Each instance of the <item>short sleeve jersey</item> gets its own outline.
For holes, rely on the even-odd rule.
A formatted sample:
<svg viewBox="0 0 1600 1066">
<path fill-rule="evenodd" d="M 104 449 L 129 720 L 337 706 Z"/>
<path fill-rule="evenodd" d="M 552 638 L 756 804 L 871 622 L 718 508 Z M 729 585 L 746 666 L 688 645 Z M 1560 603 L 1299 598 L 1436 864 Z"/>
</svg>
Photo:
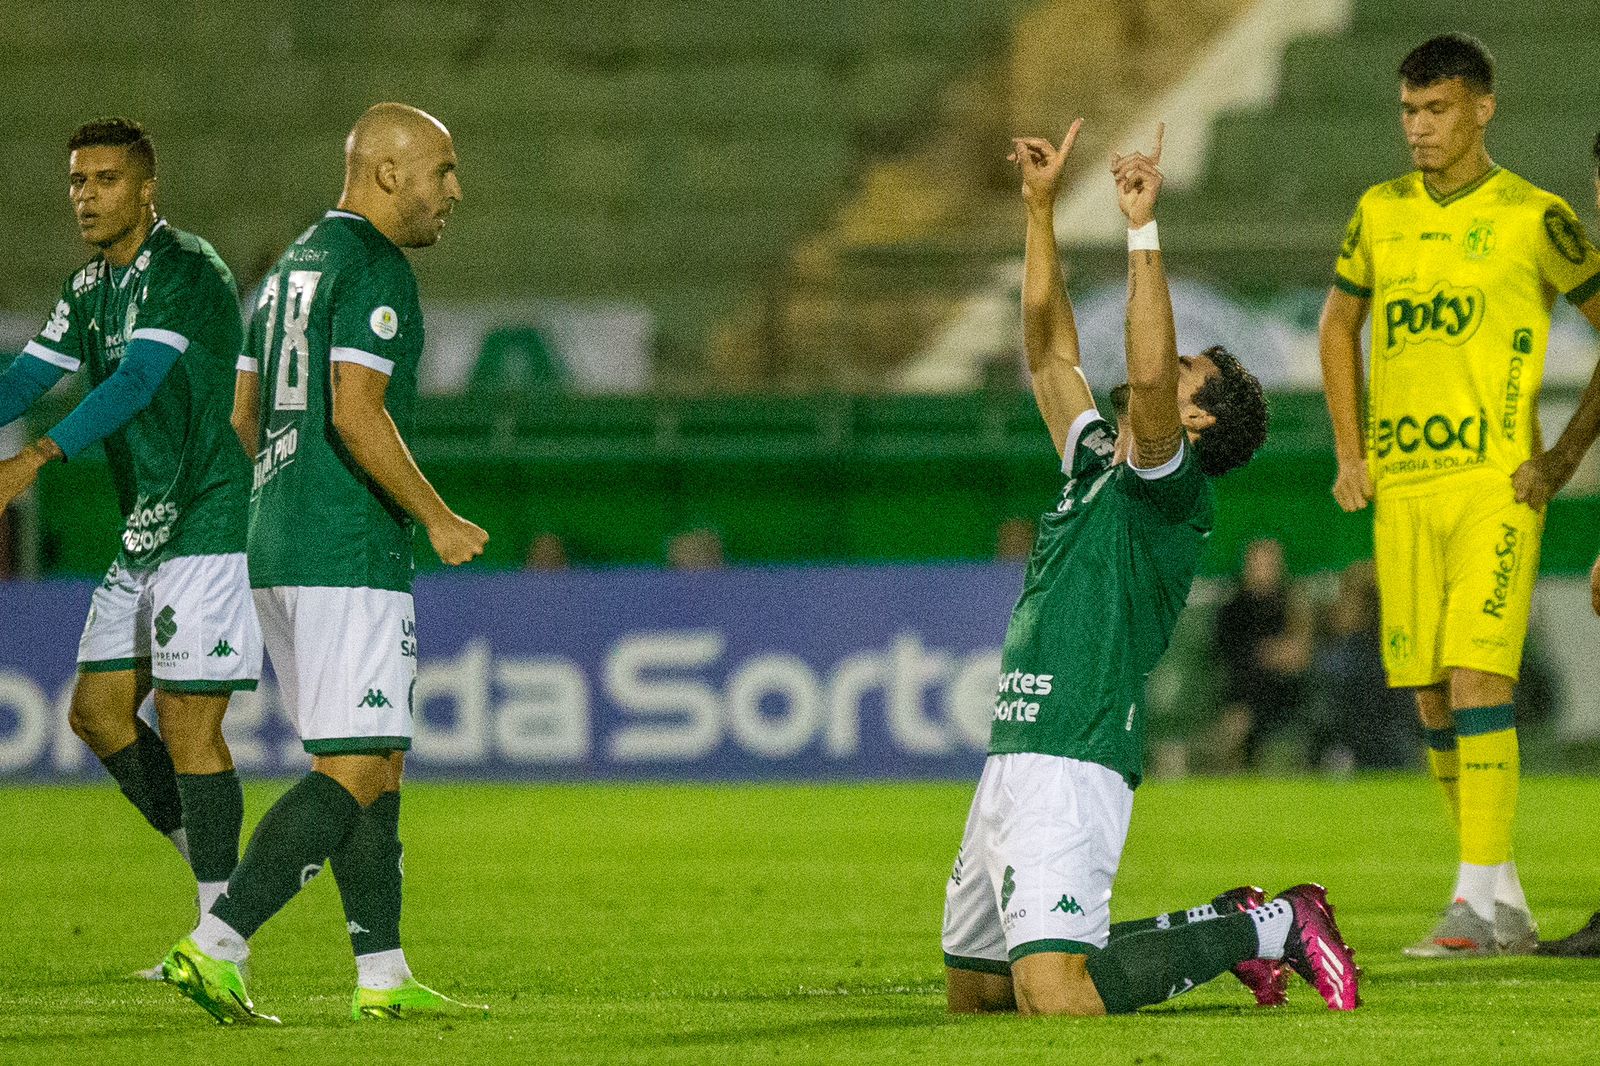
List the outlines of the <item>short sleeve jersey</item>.
<svg viewBox="0 0 1600 1066">
<path fill-rule="evenodd" d="M 354 461 L 333 426 L 332 379 L 336 364 L 357 364 L 390 376 L 384 404 L 403 436 L 413 425 L 423 327 L 415 277 L 404 253 L 362 216 L 331 210 L 286 250 L 260 288 L 239 367 L 260 373 L 261 426 L 249 507 L 249 560 L 253 587 L 302 586 L 361 587 L 409 592 L 414 569 L 411 520 Z"/>
<path fill-rule="evenodd" d="M 131 339 L 144 338 L 170 345 L 182 353 L 147 406 L 103 442 L 125 523 L 119 560 L 128 567 L 147 568 L 173 557 L 244 551 L 249 468 L 231 424 L 234 364 L 239 352 L 242 330 L 237 290 L 232 274 L 207 241 L 157 221 L 129 267 L 113 268 L 99 255 L 67 280 L 51 318 L 23 351 L 71 372 L 87 366 L 91 385 L 99 385 L 115 372 Z"/>
<path fill-rule="evenodd" d="M 1113 461 L 1117 430 L 1092 410 L 1077 419 L 1068 438 L 1062 470 L 1069 476 L 1056 509 L 1042 516 L 1021 595 L 1011 615 L 1003 649 L 1002 668 L 991 728 L 990 754 L 1041 753 L 1096 763 L 1119 772 L 1135 787 L 1143 776 L 1146 678 L 1166 650 L 1188 596 L 1214 517 L 1211 486 L 1187 444 L 1163 467 L 1143 472 Z"/>
<path fill-rule="evenodd" d="M 1600 291 L 1600 256 L 1568 204 L 1509 171 L 1495 168 L 1479 181 L 1444 198 L 1435 198 L 1418 171 L 1372 188 L 1364 194 L 1349 224 L 1336 268 L 1335 284 L 1346 293 L 1372 301 L 1367 447 L 1374 484 L 1379 492 L 1432 490 L 1461 474 L 1490 471 L 1507 476 L 1540 448 L 1536 399 L 1541 384 L 1554 298 L 1560 293 L 1577 305 Z"/>
</svg>

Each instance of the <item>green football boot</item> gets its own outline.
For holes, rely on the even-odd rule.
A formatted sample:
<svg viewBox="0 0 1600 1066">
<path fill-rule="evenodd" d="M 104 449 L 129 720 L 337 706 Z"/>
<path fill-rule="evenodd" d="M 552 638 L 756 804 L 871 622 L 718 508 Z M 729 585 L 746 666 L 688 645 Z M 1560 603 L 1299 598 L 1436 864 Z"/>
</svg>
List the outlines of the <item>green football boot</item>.
<svg viewBox="0 0 1600 1066">
<path fill-rule="evenodd" d="M 398 1020 L 408 1018 L 488 1017 L 489 1006 L 461 1003 L 408 977 L 402 985 L 393 989 L 377 989 L 357 988 L 353 997 L 352 1019 Z"/>
<path fill-rule="evenodd" d="M 245 988 L 243 976 L 237 964 L 214 958 L 201 951 L 191 938 L 186 937 L 169 952 L 163 963 L 164 979 L 210 1014 L 219 1024 L 230 1025 L 239 1022 L 265 1022 L 280 1024 L 278 1018 L 256 1012 Z"/>
</svg>

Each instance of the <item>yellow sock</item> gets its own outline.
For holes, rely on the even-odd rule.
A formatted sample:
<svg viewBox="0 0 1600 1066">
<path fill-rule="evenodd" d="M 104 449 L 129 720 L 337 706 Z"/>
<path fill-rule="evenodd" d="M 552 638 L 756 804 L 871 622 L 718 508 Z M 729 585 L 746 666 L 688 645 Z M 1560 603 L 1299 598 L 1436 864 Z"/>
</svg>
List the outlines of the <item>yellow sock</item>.
<svg viewBox="0 0 1600 1066">
<path fill-rule="evenodd" d="M 1460 825 L 1460 810 L 1458 781 L 1459 763 L 1456 730 L 1451 728 L 1426 730 L 1428 746 L 1428 760 L 1431 773 L 1443 792 L 1453 825 L 1459 833 Z"/>
<path fill-rule="evenodd" d="M 1511 828 L 1514 819 L 1520 771 L 1519 752 L 1512 705 L 1462 709 L 1455 712 L 1459 748 L 1460 861 L 1489 867 L 1511 860 Z"/>
</svg>

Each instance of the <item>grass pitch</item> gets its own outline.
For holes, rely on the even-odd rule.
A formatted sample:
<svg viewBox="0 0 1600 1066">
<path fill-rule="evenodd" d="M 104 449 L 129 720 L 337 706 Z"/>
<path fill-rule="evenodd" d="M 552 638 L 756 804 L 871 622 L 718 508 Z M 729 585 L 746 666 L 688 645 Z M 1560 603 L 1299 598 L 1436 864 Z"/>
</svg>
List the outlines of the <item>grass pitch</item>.
<svg viewBox="0 0 1600 1066">
<path fill-rule="evenodd" d="M 1298 980 L 1285 1010 L 1258 1010 L 1230 976 L 1139 1016 L 1093 1020 L 948 1017 L 943 1010 L 939 928 L 944 885 L 972 790 L 971 784 L 741 787 L 410 785 L 405 800 L 407 954 L 422 981 L 494 1008 L 488 1022 L 380 1024 L 348 1021 L 353 969 L 332 878 L 319 876 L 254 942 L 252 993 L 259 1008 L 284 1018 L 282 1028 L 223 1029 L 169 988 L 126 979 L 192 926 L 191 883 L 176 856 L 110 787 L 0 789 L 0 854 L 5 855 L 8 904 L 0 910 L 0 1061 L 93 1062 L 627 1063 L 1240 1063 L 1567 1061 L 1592 1057 L 1600 1008 L 1600 962 L 1518 959 L 1433 964 L 1402 959 L 1398 949 L 1427 930 L 1451 886 L 1454 856 L 1435 787 L 1421 776 L 1333 783 L 1299 780 L 1162 782 L 1141 789 L 1113 911 L 1121 919 L 1197 903 L 1245 880 L 1276 889 L 1303 878 L 1326 882 L 1366 973 L 1361 1011 L 1335 1016 Z M 1524 782 L 1517 847 L 1525 882 L 1547 933 L 1568 933 L 1600 905 L 1600 781 L 1537 777 Z M 252 822 L 283 787 L 269 782 L 246 790 Z"/>
</svg>

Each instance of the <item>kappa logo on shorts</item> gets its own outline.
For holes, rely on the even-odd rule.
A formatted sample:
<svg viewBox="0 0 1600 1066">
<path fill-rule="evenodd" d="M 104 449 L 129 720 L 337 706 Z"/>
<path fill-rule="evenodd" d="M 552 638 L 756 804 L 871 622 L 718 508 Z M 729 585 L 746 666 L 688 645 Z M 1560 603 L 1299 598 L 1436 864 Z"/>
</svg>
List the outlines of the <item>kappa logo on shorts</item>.
<svg viewBox="0 0 1600 1066">
<path fill-rule="evenodd" d="M 215 647 L 208 653 L 208 657 L 221 657 L 236 656 L 239 654 L 226 639 L 219 639 Z"/>
<path fill-rule="evenodd" d="M 380 689 L 369 688 L 364 698 L 357 704 L 358 708 L 363 707 L 372 708 L 393 707 L 392 703 Z"/>
<path fill-rule="evenodd" d="M 1014 877 L 1015 871 L 1013 867 L 1008 865 L 1004 870 L 1001 889 L 1001 910 L 1007 908 L 1016 888 Z"/>
<path fill-rule="evenodd" d="M 153 624 L 154 632 L 157 642 L 160 646 L 165 647 L 177 632 L 179 628 L 175 620 L 175 612 L 171 605 L 167 605 L 156 615 Z"/>
<path fill-rule="evenodd" d="M 1051 912 L 1059 911 L 1068 915 L 1081 915 L 1085 913 L 1074 897 L 1064 894 L 1060 900 L 1051 908 Z"/>
</svg>

